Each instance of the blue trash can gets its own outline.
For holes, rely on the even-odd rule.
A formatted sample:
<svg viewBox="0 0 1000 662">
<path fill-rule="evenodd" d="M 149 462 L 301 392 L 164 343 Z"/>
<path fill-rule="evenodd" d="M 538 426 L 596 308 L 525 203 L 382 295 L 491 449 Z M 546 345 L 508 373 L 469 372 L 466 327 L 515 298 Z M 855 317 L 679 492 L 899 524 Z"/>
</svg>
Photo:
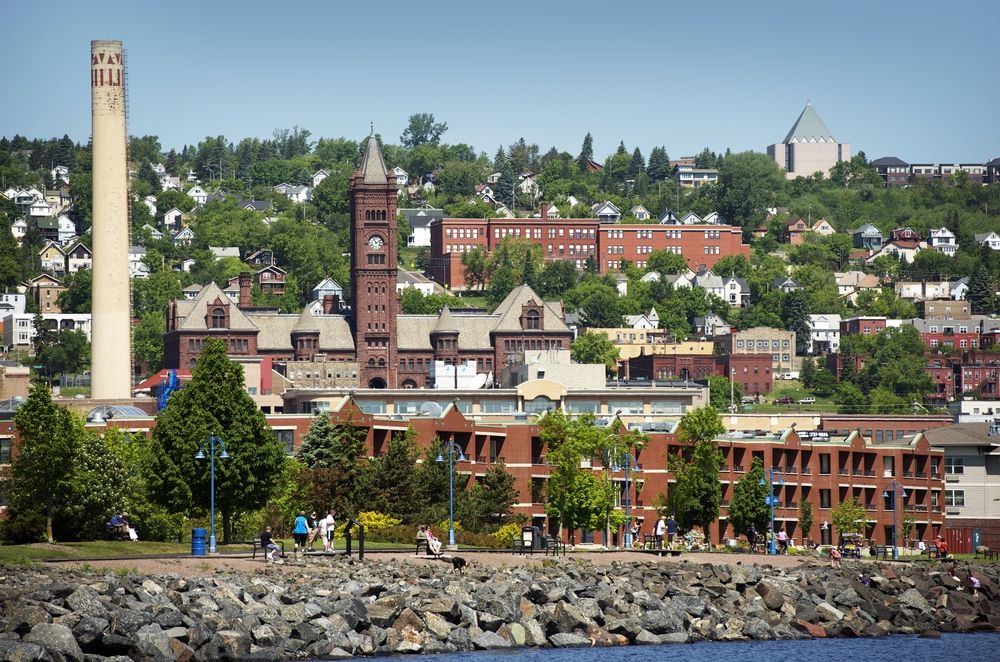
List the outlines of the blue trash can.
<svg viewBox="0 0 1000 662">
<path fill-rule="evenodd" d="M 192 531 L 192 541 L 191 552 L 192 556 L 206 556 L 206 528 L 194 528 Z"/>
</svg>

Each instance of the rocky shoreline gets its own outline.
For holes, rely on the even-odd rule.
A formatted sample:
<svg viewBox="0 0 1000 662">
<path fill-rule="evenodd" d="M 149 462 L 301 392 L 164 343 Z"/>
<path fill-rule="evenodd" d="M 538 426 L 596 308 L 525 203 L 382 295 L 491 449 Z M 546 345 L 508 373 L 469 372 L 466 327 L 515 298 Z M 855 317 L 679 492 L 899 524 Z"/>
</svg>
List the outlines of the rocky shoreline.
<svg viewBox="0 0 1000 662">
<path fill-rule="evenodd" d="M 144 576 L 130 573 L 10 566 L 0 569 L 0 660 L 283 660 L 536 647 L 605 646 L 743 640 L 794 639 L 915 634 L 934 636 L 939 632 L 1000 631 L 1000 603 L 986 596 L 1000 597 L 1000 566 L 973 566 L 983 588 L 976 596 L 962 585 L 970 568 L 959 563 L 953 578 L 943 565 L 868 563 L 845 564 L 841 570 L 812 561 L 791 569 L 732 562 L 728 564 L 617 562 L 602 567 L 574 557 L 531 567 L 489 568 L 472 563 L 463 576 L 452 573 L 449 565 L 370 561 L 365 563 L 340 558 L 311 560 L 298 567 L 269 567 L 253 573 L 217 573 L 191 579 L 175 575 Z"/>
</svg>

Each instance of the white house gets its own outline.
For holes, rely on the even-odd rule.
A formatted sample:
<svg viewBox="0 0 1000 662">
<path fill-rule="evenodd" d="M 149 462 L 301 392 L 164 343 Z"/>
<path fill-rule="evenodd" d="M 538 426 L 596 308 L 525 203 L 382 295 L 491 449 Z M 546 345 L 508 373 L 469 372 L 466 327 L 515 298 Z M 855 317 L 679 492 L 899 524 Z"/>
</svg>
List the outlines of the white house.
<svg viewBox="0 0 1000 662">
<path fill-rule="evenodd" d="M 400 187 L 400 191 L 408 184 L 409 180 L 409 176 L 407 172 L 399 166 L 395 166 L 392 170 L 396 177 L 396 184 Z"/>
<path fill-rule="evenodd" d="M 53 207 L 43 199 L 37 199 L 29 206 L 29 213 L 32 218 L 49 217 L 53 211 Z"/>
<path fill-rule="evenodd" d="M 147 223 L 143 225 L 140 229 L 145 231 L 149 233 L 150 238 L 154 240 L 159 240 L 163 238 L 163 234 L 161 231 Z"/>
<path fill-rule="evenodd" d="M 974 243 L 979 244 L 984 244 L 992 250 L 1000 251 L 1000 234 L 994 231 L 986 233 L 976 234 L 974 236 Z"/>
<path fill-rule="evenodd" d="M 57 165 L 51 169 L 50 173 L 52 180 L 58 184 L 61 183 L 67 185 L 69 184 L 69 170 L 67 166 Z"/>
<path fill-rule="evenodd" d="M 312 187 L 316 187 L 324 180 L 328 177 L 330 173 L 324 169 L 320 169 L 313 174 L 311 178 L 311 183 Z"/>
<path fill-rule="evenodd" d="M 811 231 L 821 236 L 828 236 L 836 233 L 835 229 L 826 219 L 821 219 L 812 225 Z"/>
<path fill-rule="evenodd" d="M 27 222 L 23 218 L 19 218 L 11 224 L 11 231 L 19 246 L 27 232 L 28 226 Z"/>
<path fill-rule="evenodd" d="M 185 226 L 173 237 L 172 241 L 175 246 L 188 246 L 195 237 L 193 230 L 189 227 Z"/>
<path fill-rule="evenodd" d="M 282 183 L 272 188 L 277 192 L 281 193 L 294 202 L 299 203 L 303 203 L 307 201 L 311 198 L 311 188 L 308 186 L 296 186 L 285 183 Z"/>
<path fill-rule="evenodd" d="M 128 254 L 128 266 L 130 278 L 148 278 L 149 274 L 148 268 L 144 261 L 146 254 L 146 248 L 142 246 L 130 246 Z"/>
<path fill-rule="evenodd" d="M 593 216 L 597 218 L 600 223 L 617 223 L 621 217 L 620 209 L 610 201 L 596 204 L 592 206 L 592 210 Z"/>
<path fill-rule="evenodd" d="M 914 301 L 918 301 L 940 299 L 951 299 L 951 284 L 947 281 L 901 281 L 894 284 L 894 288 L 896 293 L 899 298 Z"/>
<path fill-rule="evenodd" d="M 540 190 L 538 184 L 532 176 L 524 176 L 519 183 L 518 187 L 522 194 L 526 195 L 532 200 L 538 197 Z"/>
<path fill-rule="evenodd" d="M 692 281 L 692 285 L 704 289 L 706 293 L 714 295 L 725 300 L 725 290 L 724 283 L 722 278 L 713 274 L 709 269 L 696 275 Z"/>
<path fill-rule="evenodd" d="M 838 293 L 841 298 L 845 298 L 852 302 L 856 302 L 857 296 L 860 292 L 870 290 L 877 291 L 881 289 L 881 285 L 877 276 L 859 271 L 855 270 L 846 272 L 835 272 L 834 275 L 838 289 Z"/>
<path fill-rule="evenodd" d="M 193 199 L 199 206 L 203 206 L 208 201 L 208 193 L 199 185 L 195 185 L 187 191 L 187 195 Z"/>
<path fill-rule="evenodd" d="M 841 316 L 836 314 L 813 314 L 808 316 L 810 333 L 807 351 L 809 355 L 832 353 L 839 353 Z"/>
<path fill-rule="evenodd" d="M 218 260 L 229 257 L 240 258 L 240 252 L 238 247 L 216 247 L 210 246 L 209 250 L 214 256 L 216 260 Z"/>
<path fill-rule="evenodd" d="M 709 313 L 703 317 L 694 317 L 693 322 L 695 334 L 701 337 L 708 338 L 724 335 L 731 333 L 732 329 L 731 325 L 718 315 L 714 313 Z"/>
<path fill-rule="evenodd" d="M 2 292 L 0 295 L 0 319 L 9 314 L 21 314 L 25 312 L 26 308 L 26 295 L 22 293 L 14 293 Z"/>
<path fill-rule="evenodd" d="M 643 205 L 638 205 L 633 207 L 630 211 L 633 217 L 639 220 L 646 221 L 651 218 L 651 214 Z"/>
<path fill-rule="evenodd" d="M 649 312 L 645 314 L 631 315 L 624 315 L 625 326 L 635 329 L 654 329 L 658 328 L 659 318 L 655 308 L 651 308 Z"/>
<path fill-rule="evenodd" d="M 628 292 L 628 277 L 619 272 L 612 275 L 612 278 L 615 282 L 615 286 L 619 296 L 627 296 Z"/>
<path fill-rule="evenodd" d="M 156 197 L 152 195 L 144 197 L 143 202 L 149 211 L 151 216 L 155 217 L 157 212 L 156 201 Z"/>
<path fill-rule="evenodd" d="M 751 292 L 747 281 L 734 275 L 731 275 L 723 278 L 724 299 L 730 306 L 741 307 L 748 305 Z"/>
<path fill-rule="evenodd" d="M 948 256 L 954 256 L 957 251 L 958 247 L 955 234 L 945 227 L 934 228 L 929 231 L 929 239 L 930 247 Z"/>
<path fill-rule="evenodd" d="M 165 228 L 172 229 L 180 226 L 183 214 L 178 208 L 174 207 L 163 214 L 163 224 Z"/>
<path fill-rule="evenodd" d="M 902 259 L 909 263 L 913 263 L 916 254 L 926 246 L 926 242 L 900 242 L 890 241 L 866 260 L 868 264 L 873 264 L 876 259 L 884 255 L 890 255 L 898 259 Z"/>
<path fill-rule="evenodd" d="M 68 273 L 74 273 L 80 270 L 92 270 L 93 254 L 90 248 L 80 242 L 66 250 L 66 267 Z"/>
<path fill-rule="evenodd" d="M 178 176 L 164 175 L 160 177 L 160 185 L 162 191 L 173 190 L 181 190 L 181 181 Z"/>
<path fill-rule="evenodd" d="M 65 214 L 60 214 L 57 220 L 58 226 L 58 240 L 61 245 L 66 245 L 76 237 L 76 224 Z"/>
</svg>

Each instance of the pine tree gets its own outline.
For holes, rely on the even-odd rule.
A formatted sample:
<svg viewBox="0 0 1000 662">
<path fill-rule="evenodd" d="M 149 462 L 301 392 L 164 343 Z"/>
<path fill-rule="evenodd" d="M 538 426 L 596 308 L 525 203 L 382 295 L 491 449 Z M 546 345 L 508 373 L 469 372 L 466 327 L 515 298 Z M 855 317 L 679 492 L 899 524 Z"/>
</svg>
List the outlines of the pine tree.
<svg viewBox="0 0 1000 662">
<path fill-rule="evenodd" d="M 406 521 L 412 522 L 418 513 L 421 505 L 414 497 L 416 493 L 415 467 L 419 456 L 415 441 L 416 433 L 410 426 L 404 434 L 392 436 L 385 454 L 371 461 L 366 475 L 367 503 L 372 510 L 401 517 Z"/>
<path fill-rule="evenodd" d="M 593 160 L 593 139 L 589 131 L 584 138 L 580 153 L 577 159 L 577 163 L 581 172 L 586 172 L 588 167 L 589 162 Z"/>
<path fill-rule="evenodd" d="M 808 357 L 803 359 L 800 371 L 800 379 L 805 387 L 811 389 L 813 388 L 813 383 L 816 373 L 815 365 L 812 358 Z"/>
<path fill-rule="evenodd" d="M 973 314 L 989 314 L 994 312 L 994 306 L 992 290 L 988 273 L 984 265 L 981 261 L 977 261 L 974 269 L 969 279 L 967 297 L 970 302 Z"/>
<path fill-rule="evenodd" d="M 630 164 L 628 173 L 630 178 L 634 179 L 644 172 L 646 167 L 645 161 L 639 148 L 637 146 L 632 153 L 632 159 Z"/>
</svg>

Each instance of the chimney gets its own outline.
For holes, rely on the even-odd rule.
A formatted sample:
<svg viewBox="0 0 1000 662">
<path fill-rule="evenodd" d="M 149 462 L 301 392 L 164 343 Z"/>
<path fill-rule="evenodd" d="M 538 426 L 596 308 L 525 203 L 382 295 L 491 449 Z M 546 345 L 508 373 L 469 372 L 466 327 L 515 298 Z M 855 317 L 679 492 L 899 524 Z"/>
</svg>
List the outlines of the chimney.
<svg viewBox="0 0 1000 662">
<path fill-rule="evenodd" d="M 322 309 L 324 315 L 338 314 L 340 306 L 339 297 L 340 296 L 327 294 L 329 295 L 324 295 Z"/>
<path fill-rule="evenodd" d="M 542 201 L 541 206 L 541 218 L 543 219 L 547 218 L 547 214 L 550 207 L 550 203 Z"/>
<path fill-rule="evenodd" d="M 241 272 L 238 277 L 239 289 L 239 300 L 238 307 L 241 309 L 248 309 L 252 307 L 252 278 L 250 272 Z"/>
</svg>

